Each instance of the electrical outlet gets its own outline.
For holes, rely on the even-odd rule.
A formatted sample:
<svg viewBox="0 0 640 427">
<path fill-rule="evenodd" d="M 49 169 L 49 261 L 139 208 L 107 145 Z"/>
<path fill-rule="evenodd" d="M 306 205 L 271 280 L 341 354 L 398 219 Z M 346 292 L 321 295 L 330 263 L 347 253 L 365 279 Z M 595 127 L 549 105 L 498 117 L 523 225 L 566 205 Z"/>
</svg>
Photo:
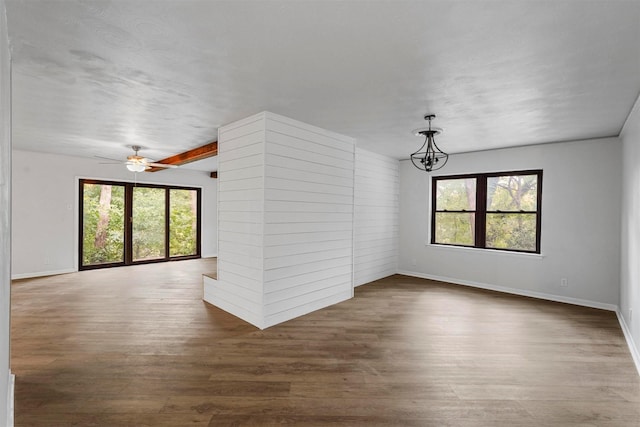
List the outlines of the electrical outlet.
<svg viewBox="0 0 640 427">
<path fill-rule="evenodd" d="M 630 307 L 629 312 L 629 323 L 631 323 L 632 319 L 632 315 L 633 311 Z"/>
<path fill-rule="evenodd" d="M 51 260 L 47 255 L 44 259 L 44 265 L 49 265 L 51 264 Z"/>
<path fill-rule="evenodd" d="M 561 278 L 560 282 L 560 286 L 563 287 L 568 287 L 568 279 L 566 278 Z"/>
</svg>

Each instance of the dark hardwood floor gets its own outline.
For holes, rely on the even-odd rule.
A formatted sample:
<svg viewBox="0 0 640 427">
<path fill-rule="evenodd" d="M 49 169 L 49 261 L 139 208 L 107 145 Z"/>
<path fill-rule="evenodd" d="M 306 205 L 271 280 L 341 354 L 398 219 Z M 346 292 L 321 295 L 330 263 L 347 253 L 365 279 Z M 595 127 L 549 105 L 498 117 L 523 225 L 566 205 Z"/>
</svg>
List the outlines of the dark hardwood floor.
<svg viewBox="0 0 640 427">
<path fill-rule="evenodd" d="M 215 260 L 206 259 L 90 271 L 14 282 L 12 289 L 12 370 L 16 375 L 16 426 L 263 426 L 268 425 L 337 426 L 640 426 L 640 381 L 614 313 L 502 294 L 397 275 L 357 288 L 354 299 L 262 331 L 202 301 L 201 273 L 215 271 Z"/>
</svg>

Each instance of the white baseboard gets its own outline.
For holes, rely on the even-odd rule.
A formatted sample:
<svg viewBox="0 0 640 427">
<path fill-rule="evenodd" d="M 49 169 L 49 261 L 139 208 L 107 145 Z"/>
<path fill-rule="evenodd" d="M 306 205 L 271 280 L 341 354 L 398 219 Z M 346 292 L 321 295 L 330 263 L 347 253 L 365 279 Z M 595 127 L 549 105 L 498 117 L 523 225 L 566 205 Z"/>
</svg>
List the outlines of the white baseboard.
<svg viewBox="0 0 640 427">
<path fill-rule="evenodd" d="M 61 270 L 43 271 L 39 272 L 27 273 L 12 274 L 11 279 L 13 280 L 31 278 L 41 277 L 48 276 L 77 272 L 79 270 L 73 269 L 63 269 Z"/>
<path fill-rule="evenodd" d="M 25 273 L 12 274 L 11 280 L 25 279 L 56 275 L 63 274 L 73 273 L 79 271 L 76 269 L 63 269 L 59 270 L 43 271 L 39 272 Z M 209 254 L 201 255 L 201 258 L 217 258 L 217 253 L 213 254 Z"/>
<path fill-rule="evenodd" d="M 7 421 L 6 423 L 7 427 L 14 427 L 14 402 L 15 380 L 15 375 L 9 373 L 9 379 L 7 395 Z"/>
<path fill-rule="evenodd" d="M 535 298 L 564 303 L 617 312 L 619 307 L 614 304 L 610 304 L 593 301 L 533 291 L 506 287 L 452 278 L 438 276 L 402 270 L 398 274 L 450 283 L 460 285 L 469 286 L 477 288 Z"/>
<path fill-rule="evenodd" d="M 632 335 L 620 310 L 617 310 L 616 313 L 622 330 L 631 354 L 634 363 L 639 375 L 640 375 L 640 351 L 636 345 L 633 339 Z"/>
<path fill-rule="evenodd" d="M 218 256 L 218 254 L 216 253 L 212 254 L 201 254 L 201 258 L 217 258 Z"/>
</svg>

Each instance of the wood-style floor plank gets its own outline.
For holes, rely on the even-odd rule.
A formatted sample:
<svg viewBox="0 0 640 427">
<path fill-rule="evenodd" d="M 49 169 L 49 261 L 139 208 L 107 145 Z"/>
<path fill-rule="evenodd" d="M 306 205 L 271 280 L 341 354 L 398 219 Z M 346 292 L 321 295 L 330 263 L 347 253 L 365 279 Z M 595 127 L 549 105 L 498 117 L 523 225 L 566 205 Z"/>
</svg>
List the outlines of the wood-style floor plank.
<svg viewBox="0 0 640 427">
<path fill-rule="evenodd" d="M 16 375 L 16 426 L 263 426 L 276 425 L 323 426 L 640 426 L 640 381 L 614 313 L 486 291 L 397 275 L 357 288 L 353 299 L 262 331 L 202 301 L 202 273 L 216 270 L 215 258 L 99 270 L 17 281 L 12 285 L 12 370 Z"/>
</svg>

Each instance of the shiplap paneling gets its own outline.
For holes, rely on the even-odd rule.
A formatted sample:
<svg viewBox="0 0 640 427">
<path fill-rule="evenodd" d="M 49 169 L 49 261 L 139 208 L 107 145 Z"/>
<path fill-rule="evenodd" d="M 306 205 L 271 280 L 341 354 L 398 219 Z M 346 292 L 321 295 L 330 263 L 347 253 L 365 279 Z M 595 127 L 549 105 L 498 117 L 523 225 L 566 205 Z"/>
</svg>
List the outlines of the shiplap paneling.
<svg viewBox="0 0 640 427">
<path fill-rule="evenodd" d="M 259 308 L 250 303 L 244 302 L 240 302 L 240 298 L 234 295 L 230 297 L 219 284 L 218 280 L 213 279 L 207 276 L 203 277 L 204 294 L 203 299 L 232 314 L 256 326 L 261 322 L 261 318 L 257 313 Z"/>
<path fill-rule="evenodd" d="M 218 265 L 217 280 L 204 278 L 204 300 L 258 327 L 263 328 L 263 266 L 264 178 L 264 164 L 265 118 L 263 113 L 220 128 L 218 138 Z"/>
<path fill-rule="evenodd" d="M 269 326 L 352 297 L 353 236 L 354 146 L 353 139 L 269 113 L 267 117 L 265 181 L 265 246 L 264 250 L 265 282 L 265 325 Z"/>
<path fill-rule="evenodd" d="M 337 241 L 344 240 L 344 235 L 343 231 L 331 231 L 327 232 L 318 232 L 298 234 L 283 234 L 265 235 L 264 240 L 265 246 L 269 246 L 286 245 L 300 243 L 308 243 L 330 241 Z"/>
<path fill-rule="evenodd" d="M 264 112 L 219 129 L 218 218 L 218 280 L 205 280 L 205 300 L 261 328 L 270 326 L 347 299 L 353 296 L 354 234 L 354 168 L 355 144 L 353 139 L 271 113 Z"/>
<path fill-rule="evenodd" d="M 399 195 L 399 162 L 395 159 L 367 151 L 356 147 L 355 166 L 354 231 L 354 285 L 358 286 L 396 273 L 399 232 L 399 215 L 398 211 Z"/>
<path fill-rule="evenodd" d="M 352 139 L 270 113 L 262 113 L 220 129 L 219 142 L 219 252 L 218 291 L 208 289 L 204 294 L 218 305 L 261 328 L 267 327 L 351 297 L 353 285 L 359 285 L 396 273 L 398 244 L 398 164 L 397 160 L 356 148 Z"/>
<path fill-rule="evenodd" d="M 274 325 L 312 312 L 344 301 L 353 297 L 353 290 L 350 286 L 349 290 L 331 293 L 329 296 L 319 299 L 317 294 L 312 294 L 307 303 L 296 302 L 295 304 L 280 304 L 277 306 L 288 307 L 288 308 L 280 312 L 273 312 L 266 318 L 266 322 L 270 325 Z"/>
<path fill-rule="evenodd" d="M 275 155 L 271 155 L 267 152 L 266 157 L 267 163 L 272 167 L 277 167 L 283 169 L 289 169 L 313 173 L 317 173 L 339 177 L 345 177 L 351 180 L 353 179 L 352 170 L 338 167 L 333 165 L 322 164 L 312 161 L 315 160 L 312 156 L 308 159 L 297 159 L 289 156 Z"/>
</svg>

